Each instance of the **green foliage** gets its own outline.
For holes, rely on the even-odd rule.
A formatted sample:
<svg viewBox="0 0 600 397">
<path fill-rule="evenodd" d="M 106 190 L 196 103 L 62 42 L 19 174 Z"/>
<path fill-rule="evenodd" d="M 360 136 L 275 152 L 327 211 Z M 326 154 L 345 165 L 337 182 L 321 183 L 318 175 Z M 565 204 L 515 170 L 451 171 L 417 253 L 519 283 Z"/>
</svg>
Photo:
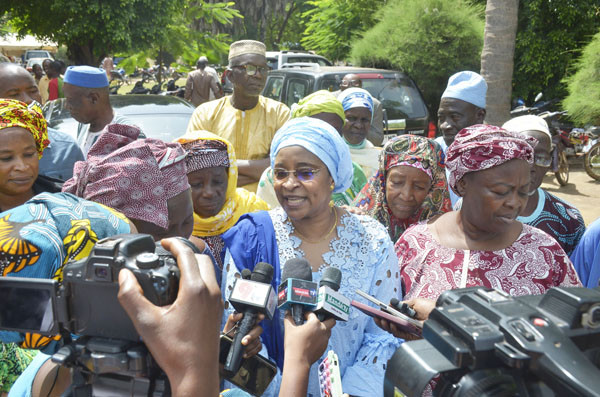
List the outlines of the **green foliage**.
<svg viewBox="0 0 600 397">
<path fill-rule="evenodd" d="M 531 103 L 534 96 L 542 90 L 546 99 L 561 98 L 566 95 L 566 87 L 563 79 L 569 72 L 569 68 L 578 55 L 581 48 L 585 46 L 600 27 L 600 2 L 596 0 L 521 0 L 519 10 L 519 21 L 515 52 L 515 65 L 513 81 L 513 96 L 525 98 L 527 103 Z"/>
<path fill-rule="evenodd" d="M 0 13 L 9 11 L 13 18 L 13 23 L 21 35 L 31 33 L 38 37 L 48 39 L 67 46 L 70 59 L 77 63 L 85 63 L 96 66 L 106 54 L 134 49 L 140 49 L 157 40 L 163 32 L 166 25 L 171 21 L 174 14 L 181 9 L 184 0 L 34 0 L 25 2 L 18 0 L 3 0 L 0 5 Z"/>
<path fill-rule="evenodd" d="M 576 63 L 576 73 L 565 79 L 564 83 L 567 84 L 569 94 L 563 102 L 563 106 L 569 113 L 571 119 L 577 123 L 584 125 L 589 124 L 596 125 L 600 125 L 600 32 L 594 36 L 592 40 L 583 50 L 582 55 Z"/>
<path fill-rule="evenodd" d="M 436 114 L 441 95 L 446 86 L 449 76 L 460 70 L 468 70 L 479 71 L 481 51 L 483 46 L 484 21 L 482 8 L 462 0 L 392 0 L 379 11 L 380 22 L 364 34 L 363 38 L 352 46 L 351 58 L 354 62 L 362 66 L 376 67 L 401 70 L 409 74 L 415 81 L 421 90 L 429 109 Z"/>
<path fill-rule="evenodd" d="M 386 0 L 309 0 L 308 4 L 314 7 L 302 14 L 302 18 L 307 19 L 306 28 L 301 42 L 305 48 L 315 51 L 333 61 L 347 59 L 353 42 L 360 37 L 363 32 L 375 25 L 376 21 L 376 11 L 388 1 Z"/>
</svg>

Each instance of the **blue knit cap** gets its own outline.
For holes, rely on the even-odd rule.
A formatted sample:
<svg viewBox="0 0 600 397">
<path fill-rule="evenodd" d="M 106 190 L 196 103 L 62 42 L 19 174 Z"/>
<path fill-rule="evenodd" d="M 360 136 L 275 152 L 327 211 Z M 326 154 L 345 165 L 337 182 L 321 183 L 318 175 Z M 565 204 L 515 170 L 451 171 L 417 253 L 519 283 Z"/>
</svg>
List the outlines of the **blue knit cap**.
<svg viewBox="0 0 600 397">
<path fill-rule="evenodd" d="M 87 88 L 98 88 L 107 87 L 109 83 L 106 73 L 103 69 L 83 65 L 85 66 L 70 66 L 68 67 L 64 76 L 64 82 L 76 86 Z"/>
<path fill-rule="evenodd" d="M 470 71 L 462 71 L 453 75 L 449 78 L 447 87 L 441 97 L 442 98 L 452 98 L 462 100 L 485 110 L 486 104 L 487 83 L 480 74 Z"/>
</svg>

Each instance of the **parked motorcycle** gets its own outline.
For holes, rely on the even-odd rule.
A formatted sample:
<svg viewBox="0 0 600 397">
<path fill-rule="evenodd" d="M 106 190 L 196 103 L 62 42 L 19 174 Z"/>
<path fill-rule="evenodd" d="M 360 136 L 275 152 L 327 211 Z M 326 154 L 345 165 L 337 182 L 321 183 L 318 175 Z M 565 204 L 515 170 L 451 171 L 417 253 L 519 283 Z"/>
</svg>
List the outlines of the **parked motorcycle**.
<svg viewBox="0 0 600 397">
<path fill-rule="evenodd" d="M 588 140 L 581 150 L 584 154 L 584 167 L 588 175 L 595 180 L 600 181 L 600 127 L 594 126 L 585 130 Z"/>
</svg>

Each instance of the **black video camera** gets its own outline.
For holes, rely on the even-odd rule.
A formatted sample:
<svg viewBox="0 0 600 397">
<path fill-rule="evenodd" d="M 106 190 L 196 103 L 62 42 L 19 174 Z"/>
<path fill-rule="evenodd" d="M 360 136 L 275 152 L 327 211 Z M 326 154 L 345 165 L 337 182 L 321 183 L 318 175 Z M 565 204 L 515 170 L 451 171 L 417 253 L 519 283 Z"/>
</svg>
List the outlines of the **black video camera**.
<svg viewBox="0 0 600 397">
<path fill-rule="evenodd" d="M 63 269 L 63 283 L 54 280 L 8 277 L 0 277 L 0 329 L 53 336 L 58 334 L 62 336 L 64 346 L 53 355 L 52 361 L 83 372 L 84 378 L 80 383 L 93 388 L 89 390 L 89 395 L 100 395 L 104 389 L 113 394 L 121 389 L 130 390 L 126 395 L 168 395 L 168 383 L 165 376 L 152 359 L 117 297 L 119 288 L 118 275 L 121 269 L 128 269 L 133 272 L 147 299 L 157 306 L 168 305 L 176 299 L 180 275 L 175 258 L 149 235 L 141 234 L 122 234 L 103 239 L 97 242 L 88 257 L 79 261 L 67 263 Z M 196 253 L 200 252 L 187 240 L 183 239 Z M 71 334 L 78 336 L 75 340 L 71 341 Z M 110 374 L 119 374 L 112 378 Z"/>
<path fill-rule="evenodd" d="M 384 396 L 404 395 L 420 397 L 429 384 L 434 386 L 433 394 L 437 396 L 479 396 L 600 396 L 600 289 L 552 287 L 545 295 L 512 297 L 503 292 L 482 287 L 473 287 L 443 292 L 437 302 L 437 306 L 424 324 L 422 340 L 403 343 L 388 362 L 384 385 Z"/>
</svg>

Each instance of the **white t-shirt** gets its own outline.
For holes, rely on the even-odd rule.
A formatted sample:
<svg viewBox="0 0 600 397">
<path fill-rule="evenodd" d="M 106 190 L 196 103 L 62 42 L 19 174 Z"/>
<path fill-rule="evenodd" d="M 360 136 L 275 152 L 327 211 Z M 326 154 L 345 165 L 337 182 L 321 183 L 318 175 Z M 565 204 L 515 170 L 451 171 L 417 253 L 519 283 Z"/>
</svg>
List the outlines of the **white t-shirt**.
<svg viewBox="0 0 600 397">
<path fill-rule="evenodd" d="M 99 137 L 102 131 L 92 132 L 89 131 L 90 124 L 85 124 L 79 123 L 77 131 L 77 141 L 82 150 L 84 157 L 86 157 L 91 147 L 96 141 Z M 122 124 L 133 125 L 130 120 L 126 117 L 115 112 L 114 111 L 114 116 L 109 124 Z"/>
</svg>

